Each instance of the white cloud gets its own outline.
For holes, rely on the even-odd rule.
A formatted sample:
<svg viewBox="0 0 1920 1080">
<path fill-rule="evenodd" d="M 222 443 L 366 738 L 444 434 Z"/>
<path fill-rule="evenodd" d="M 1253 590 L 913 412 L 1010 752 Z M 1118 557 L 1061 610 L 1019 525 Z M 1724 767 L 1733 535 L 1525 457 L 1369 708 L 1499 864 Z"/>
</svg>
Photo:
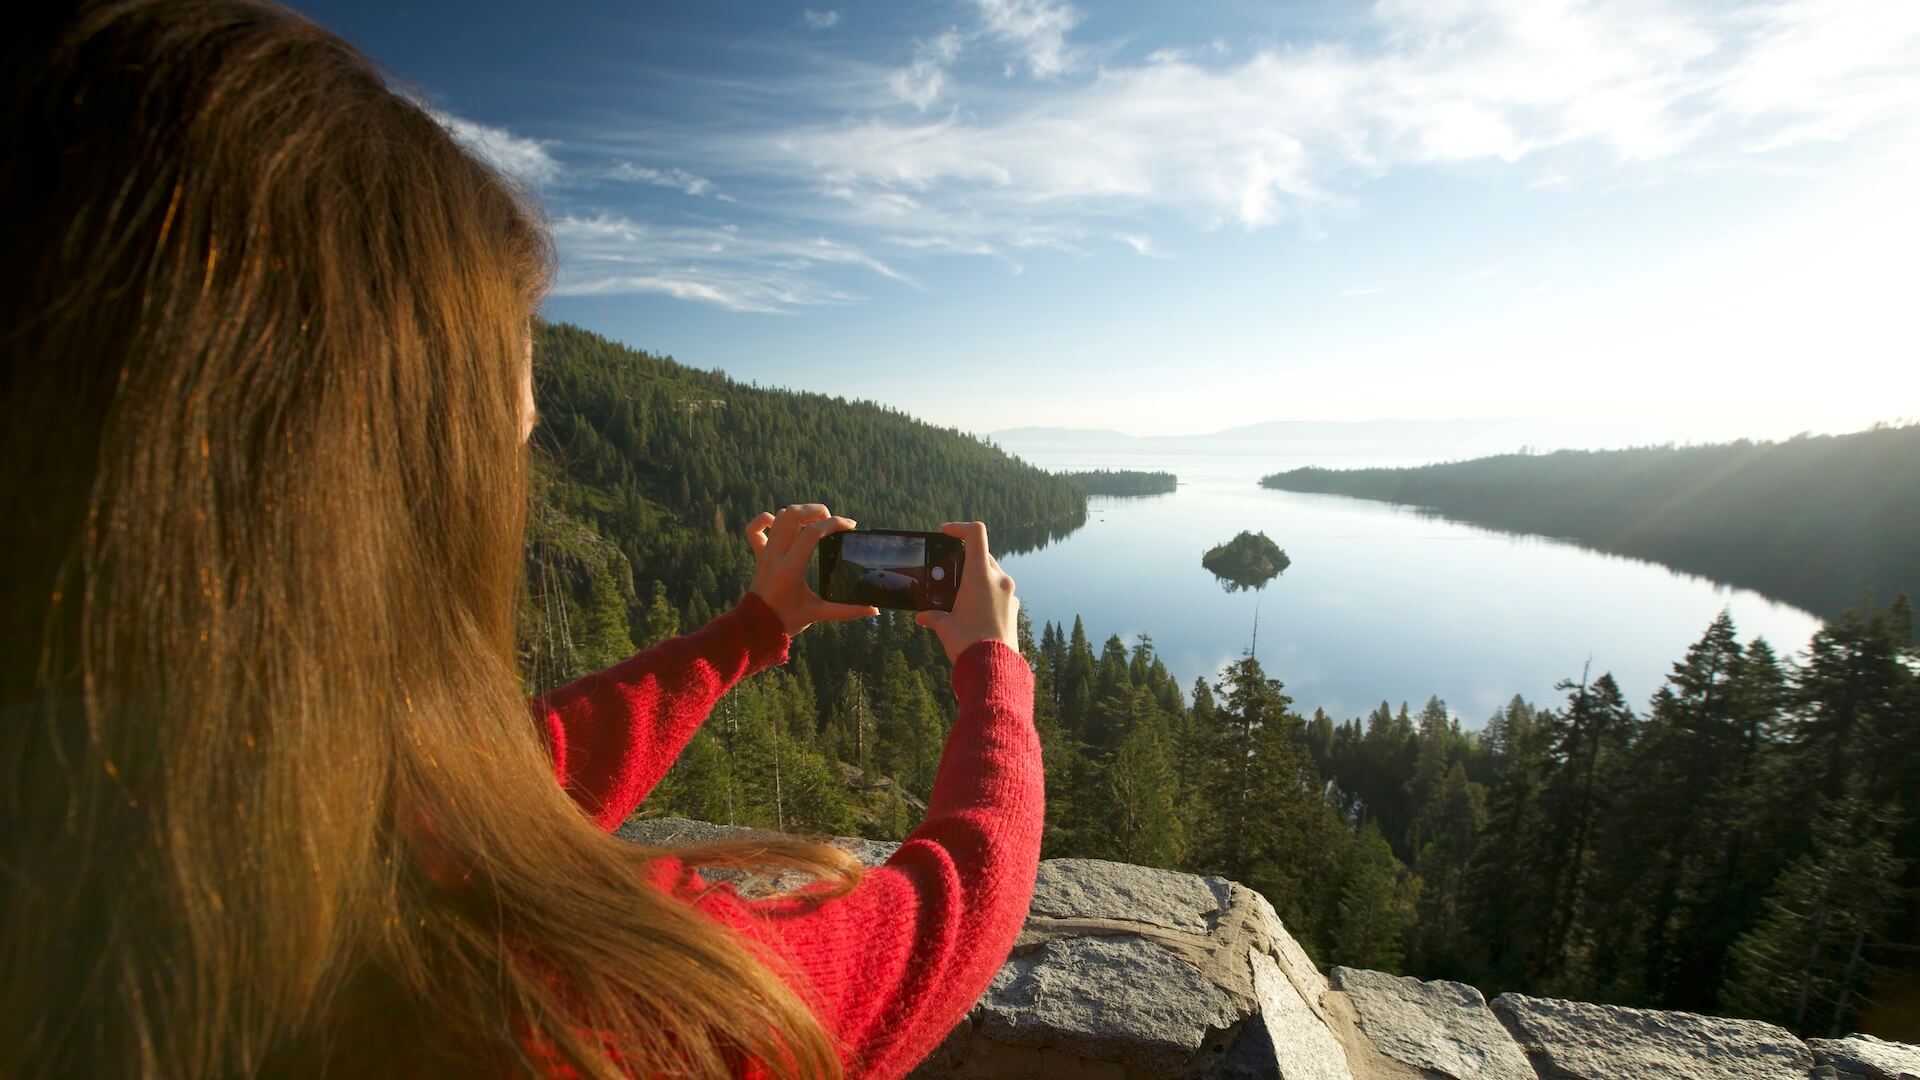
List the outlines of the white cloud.
<svg viewBox="0 0 1920 1080">
<path fill-rule="evenodd" d="M 636 182 L 679 190 L 691 196 L 702 197 L 716 194 L 712 181 L 679 168 L 663 170 L 639 166 L 623 160 L 618 162 L 605 173 L 611 179 Z"/>
<path fill-rule="evenodd" d="M 662 294 L 744 312 L 781 313 L 808 306 L 856 301 L 857 295 L 823 282 L 814 271 L 821 266 L 856 268 L 911 286 L 911 280 L 884 262 L 846 244 L 823 238 L 744 230 L 732 225 L 655 225 L 606 214 L 595 216 L 567 215 L 552 223 L 551 231 L 560 250 L 563 268 L 556 295 Z"/>
<path fill-rule="evenodd" d="M 1754 9 L 1741 20 L 1753 43 L 1742 64 L 1729 71 L 1713 92 L 1716 103 L 1742 118 L 1794 117 L 1795 121 L 1758 134 L 1751 149 L 1762 151 L 1792 142 L 1839 139 L 1884 118 L 1911 112 L 1920 68 L 1920 5 L 1900 0 L 1849 2 L 1842 0 L 1804 0 Z"/>
<path fill-rule="evenodd" d="M 947 67 L 960 53 L 962 42 L 958 31 L 948 30 L 932 40 L 916 43 L 915 60 L 909 66 L 891 71 L 888 80 L 889 86 L 897 97 L 923 112 L 940 97 L 948 78 Z"/>
<path fill-rule="evenodd" d="M 1051 78 L 1064 74 L 1077 66 L 1077 59 L 1065 40 L 1067 34 L 1080 20 L 1080 14 L 1069 5 L 1051 0 L 976 0 L 986 32 L 1020 54 L 1032 75 L 1037 78 Z"/>
<path fill-rule="evenodd" d="M 1557 0 L 1380 0 L 1362 32 L 1344 39 L 1262 48 L 1231 61 L 1215 53 L 1160 51 L 1141 64 L 1104 66 L 1088 76 L 1020 88 L 968 85 L 950 67 L 963 42 L 954 30 L 921 47 L 914 66 L 892 73 L 893 94 L 924 112 L 938 99 L 955 102 L 945 116 L 910 119 L 882 111 L 734 137 L 705 147 L 729 162 L 831 191 L 861 219 L 897 218 L 901 195 L 944 232 L 959 218 L 978 236 L 1045 226 L 1082 237 L 1104 217 L 1170 209 L 1203 226 L 1266 227 L 1311 206 L 1345 203 L 1364 180 L 1397 170 L 1459 162 L 1528 163 L 1545 186 L 1576 185 L 1592 167 L 1656 177 L 1664 165 L 1848 137 L 1875 125 L 1920 126 L 1920 4 L 1907 0 L 1788 0 L 1723 9 L 1641 0 L 1599 5 Z M 1035 75 L 1071 72 L 1072 9 L 1028 0 L 978 0 L 986 33 L 1018 49 Z"/>
<path fill-rule="evenodd" d="M 802 12 L 803 21 L 810 29 L 823 30 L 832 28 L 840 22 L 841 14 L 838 10 L 817 11 L 812 9 L 807 9 Z"/>
<path fill-rule="evenodd" d="M 756 207 L 802 226 L 750 238 L 711 225 L 652 227 L 617 219 L 625 238 L 600 236 L 614 219 L 574 215 L 557 226 L 568 268 L 561 292 L 662 292 L 740 310 L 779 311 L 856 299 L 843 286 L 850 275 L 905 276 L 863 252 L 880 249 L 903 261 L 959 254 L 1003 259 L 1016 273 L 1029 250 L 1089 258 L 1120 243 L 1145 256 L 1160 253 L 1147 234 L 1180 220 L 1201 228 L 1263 229 L 1291 219 L 1306 227 L 1367 196 L 1367 181 L 1396 172 L 1466 163 L 1514 167 L 1516 185 L 1584 192 L 1619 183 L 1657 183 L 1704 169 L 1815 168 L 1782 151 L 1874 133 L 1877 143 L 1920 145 L 1920 7 L 1912 0 L 1758 0 L 1730 8 L 1673 0 L 1379 0 L 1343 35 L 1281 44 L 1140 49 L 1146 59 L 1121 63 L 1118 50 L 1069 41 L 1080 14 L 1048 0 L 975 0 L 979 20 L 913 43 L 912 63 L 890 71 L 839 59 L 825 76 L 758 83 L 753 92 L 805 104 L 808 111 L 758 110 L 747 124 L 624 137 L 583 130 L 567 144 L 643 161 L 671 154 L 685 169 L 616 164 L 622 178 L 725 201 L 712 177 L 738 191 L 754 183 Z M 561 173 L 543 143 L 449 118 L 537 183 Z M 1386 286 L 1362 282 L 1342 295 L 1368 296 Z M 1001 79 L 1005 61 L 1037 81 Z"/>
<path fill-rule="evenodd" d="M 550 183 L 561 176 L 562 166 L 547 151 L 548 143 L 516 135 L 505 129 L 477 123 L 426 105 L 428 112 L 464 146 L 497 169 L 531 186 Z"/>
<path fill-rule="evenodd" d="M 1355 298 L 1381 294 L 1390 291 L 1392 287 L 1391 283 L 1382 282 L 1353 287 L 1340 290 L 1338 295 L 1343 298 Z"/>
</svg>

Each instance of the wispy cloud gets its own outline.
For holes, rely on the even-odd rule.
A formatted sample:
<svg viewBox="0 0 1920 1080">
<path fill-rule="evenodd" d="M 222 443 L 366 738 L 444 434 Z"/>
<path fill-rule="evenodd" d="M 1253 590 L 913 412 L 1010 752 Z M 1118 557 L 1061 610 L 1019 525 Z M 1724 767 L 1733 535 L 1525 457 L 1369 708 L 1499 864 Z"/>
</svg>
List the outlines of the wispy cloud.
<svg viewBox="0 0 1920 1080">
<path fill-rule="evenodd" d="M 562 172 L 561 164 L 548 152 L 549 143 L 517 135 L 503 128 L 484 125 L 426 105 L 429 113 L 464 146 L 501 171 L 531 186 L 548 184 L 559 178 Z"/>
<path fill-rule="evenodd" d="M 963 42 L 957 31 L 949 30 L 930 40 L 916 43 L 914 62 L 889 74 L 888 84 L 898 99 L 911 104 L 923 112 L 939 98 L 948 81 L 948 66 L 959 54 Z"/>
<path fill-rule="evenodd" d="M 1376 295 L 1390 291 L 1392 287 L 1391 283 L 1382 282 L 1346 288 L 1339 291 L 1338 296 L 1345 298 L 1356 298 Z"/>
<path fill-rule="evenodd" d="M 822 237 L 779 235 L 767 230 L 744 230 L 734 225 L 654 225 L 617 215 L 565 215 L 550 225 L 562 259 L 561 278 L 554 291 L 558 295 L 663 294 L 743 312 L 780 313 L 807 306 L 853 302 L 861 296 L 824 282 L 812 271 L 819 266 L 851 267 L 911 286 L 912 280 L 886 263 L 851 246 Z"/>
<path fill-rule="evenodd" d="M 1082 14 L 1057 0 L 973 0 L 960 23 L 894 47 L 892 63 L 830 54 L 810 67 L 744 81 L 754 106 L 726 123 L 570 132 L 565 147 L 446 117 L 460 138 L 528 182 L 550 184 L 563 172 L 552 151 L 592 148 L 629 180 L 725 201 L 719 190 L 756 192 L 744 234 L 707 224 L 631 226 L 622 254 L 586 235 L 607 221 L 600 206 L 564 204 L 560 232 L 570 291 L 644 290 L 759 312 L 849 301 L 845 272 L 904 277 L 863 252 L 884 249 L 903 262 L 956 254 L 1002 258 L 1045 250 L 1086 257 L 1114 241 L 1146 256 L 1161 253 L 1141 224 L 1255 232 L 1291 220 L 1307 224 L 1367 198 L 1368 182 L 1389 174 L 1466 162 L 1516 168 L 1516 183 L 1578 191 L 1624 179 L 1654 182 L 1698 167 L 1775 169 L 1798 149 L 1873 133 L 1890 146 L 1920 134 L 1920 4 L 1909 0 L 1761 0 L 1727 7 L 1684 0 L 1627 0 L 1603 5 L 1537 0 L 1381 0 L 1337 33 L 1265 46 L 1132 49 L 1085 41 Z M 642 273 L 619 261 L 658 246 Z M 824 29 L 838 12 L 808 10 L 806 24 Z M 1386 287 L 1363 284 L 1340 294 L 1363 297 Z M 685 167 L 631 165 L 665 157 Z"/>
<path fill-rule="evenodd" d="M 1066 41 L 1067 35 L 1080 20 L 1080 14 L 1070 5 L 1052 0 L 976 0 L 986 33 L 1008 46 L 1020 55 L 1032 75 L 1037 78 L 1051 78 L 1064 74 L 1077 66 L 1077 57 Z"/>
<path fill-rule="evenodd" d="M 1663 3 L 1568 5 L 1522 0 L 1381 0 L 1364 36 L 1261 49 L 1235 62 L 1167 52 L 1139 65 L 1106 65 L 1090 78 L 1041 83 L 1018 95 L 958 82 L 949 64 L 962 45 L 955 31 L 922 46 L 914 65 L 891 75 L 893 93 L 924 111 L 937 99 L 961 105 L 938 118 L 905 119 L 882 112 L 802 124 L 709 145 L 708 150 L 739 166 L 816 182 L 840 192 L 908 193 L 925 207 L 962 206 L 980 223 L 1095 219 L 1105 213 L 1165 208 L 1199 221 L 1260 229 L 1312 205 L 1343 202 L 1363 180 L 1408 167 L 1471 161 L 1518 163 L 1573 148 L 1612 167 L 1649 168 L 1696 153 L 1782 148 L 1920 115 L 1920 7 L 1907 0 L 1839 6 L 1798 0 L 1726 11 Z M 1005 0 L 977 0 L 995 39 L 1030 43 L 1024 55 L 1037 75 L 1068 72 L 1070 8 Z M 1571 177 L 1562 163 L 1540 174 Z"/>
<path fill-rule="evenodd" d="M 695 197 L 711 197 L 724 201 L 734 201 L 731 197 L 716 191 L 712 181 L 679 168 L 659 169 L 635 165 L 623 160 L 616 163 L 603 174 L 610 179 L 634 182 L 678 190 Z"/>
<path fill-rule="evenodd" d="M 841 21 L 841 13 L 837 10 L 818 11 L 811 9 L 805 9 L 802 14 L 803 21 L 810 29 L 819 30 L 831 29 Z"/>
</svg>

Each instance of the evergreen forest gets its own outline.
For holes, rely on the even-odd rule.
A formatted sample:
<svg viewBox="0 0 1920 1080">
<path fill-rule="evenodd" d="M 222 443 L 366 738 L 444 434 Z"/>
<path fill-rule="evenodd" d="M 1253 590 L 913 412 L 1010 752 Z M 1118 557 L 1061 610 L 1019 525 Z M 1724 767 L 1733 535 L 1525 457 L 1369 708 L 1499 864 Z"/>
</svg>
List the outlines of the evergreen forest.
<svg viewBox="0 0 1920 1080">
<path fill-rule="evenodd" d="M 1879 427 L 1854 434 L 1798 437 L 1784 441 L 1507 455 L 1411 468 L 1297 469 L 1264 477 L 1265 487 L 1382 500 L 1426 508 L 1450 519 L 1503 530 L 1568 538 L 1604 551 L 1646 559 L 1793 603 L 1825 618 L 1835 618 L 1869 593 L 1882 599 L 1920 592 L 1920 468 L 1920 425 Z"/>
<path fill-rule="evenodd" d="M 1627 702 L 1605 669 L 1569 673 L 1555 701 L 1515 700 L 1475 729 L 1441 702 L 1382 704 L 1366 717 L 1333 717 L 1292 702 L 1278 673 L 1245 654 L 1218 678 L 1169 672 L 1146 636 L 1130 643 L 1081 623 L 1022 625 L 1021 649 L 1033 666 L 1048 788 L 1046 855 L 1108 858 L 1237 878 L 1265 894 L 1317 961 L 1471 982 L 1490 994 L 1510 990 L 1764 1018 L 1816 1036 L 1851 1029 L 1913 1039 L 1920 1024 L 1920 670 L 1909 602 L 1837 610 L 1801 659 L 1782 658 L 1722 616 L 1705 629 L 1648 702 Z M 531 692 L 606 666 L 729 608 L 748 585 L 752 560 L 737 530 L 754 512 L 818 500 L 872 527 L 931 528 L 954 518 L 988 520 L 998 551 L 1045 545 L 1084 521 L 1086 487 L 1030 467 L 973 436 L 924 424 L 881 405 L 744 385 L 562 325 L 540 325 L 536 349 L 538 425 L 521 640 Z M 900 838 L 920 820 L 954 710 L 946 660 L 936 640 L 902 612 L 814 626 L 795 639 L 790 661 L 729 692 L 641 812 L 827 834 Z"/>
<path fill-rule="evenodd" d="M 1133 497 L 1171 493 L 1177 488 L 1178 480 L 1175 474 L 1161 471 L 1117 470 L 1100 469 L 1096 470 L 1060 473 L 1060 475 L 1074 482 L 1090 495 Z"/>
</svg>

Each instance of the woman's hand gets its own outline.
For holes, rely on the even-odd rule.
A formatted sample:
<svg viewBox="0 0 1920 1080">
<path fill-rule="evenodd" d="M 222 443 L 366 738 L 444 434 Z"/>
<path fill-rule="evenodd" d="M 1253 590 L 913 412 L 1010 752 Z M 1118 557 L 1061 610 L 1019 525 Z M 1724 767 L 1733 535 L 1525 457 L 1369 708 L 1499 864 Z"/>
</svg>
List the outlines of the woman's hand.
<svg viewBox="0 0 1920 1080">
<path fill-rule="evenodd" d="M 966 558 L 961 577 L 961 584 L 951 612 L 932 610 L 917 613 L 916 623 L 935 631 L 951 661 L 957 661 L 962 653 L 981 640 L 999 640 L 1011 648 L 1018 649 L 1017 615 L 1019 607 L 1014 580 L 1004 572 L 989 550 L 986 525 L 979 522 L 946 522 L 941 532 L 966 541 Z"/>
<path fill-rule="evenodd" d="M 761 598 L 778 615 L 788 636 L 796 636 L 815 620 L 848 620 L 878 615 L 878 610 L 872 606 L 832 603 L 822 600 L 806 582 L 807 567 L 822 536 L 855 528 L 854 520 L 832 516 L 827 507 L 818 503 L 786 506 L 778 514 L 760 513 L 743 530 L 756 556 L 756 571 L 749 591 Z"/>
</svg>

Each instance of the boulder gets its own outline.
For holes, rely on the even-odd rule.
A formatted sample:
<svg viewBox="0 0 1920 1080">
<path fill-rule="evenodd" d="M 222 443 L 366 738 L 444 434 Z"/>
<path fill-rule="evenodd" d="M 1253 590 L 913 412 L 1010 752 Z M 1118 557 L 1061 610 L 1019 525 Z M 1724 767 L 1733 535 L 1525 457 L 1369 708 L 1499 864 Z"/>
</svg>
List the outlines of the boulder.
<svg viewBox="0 0 1920 1080">
<path fill-rule="evenodd" d="M 1088 917 L 1121 919 L 1192 933 L 1206 933 L 1213 929 L 1225 903 L 1227 891 L 1225 880 L 1102 860 L 1073 858 L 1046 860 L 1039 866 L 1030 915 L 1054 918 Z"/>
<path fill-rule="evenodd" d="M 1534 1080 L 1535 1073 L 1520 1048 L 1475 987 L 1456 982 L 1423 980 L 1338 966 L 1332 972 L 1332 985 L 1345 994 L 1365 1038 L 1386 1057 L 1435 1075 L 1456 1080 Z"/>
<path fill-rule="evenodd" d="M 1315 1001 L 1312 1005 L 1302 998 L 1275 957 L 1250 948 L 1247 959 L 1252 975 L 1258 1008 L 1250 1027 L 1218 1074 L 1238 1080 L 1242 1077 L 1279 1077 L 1283 1080 L 1355 1080 L 1344 1050 Z"/>
<path fill-rule="evenodd" d="M 1813 1039 L 1808 1042 L 1819 1065 L 1833 1067 L 1838 1080 L 1920 1080 L 1920 1046 L 1884 1041 L 1869 1035 L 1856 1034 L 1843 1039 Z"/>
<path fill-rule="evenodd" d="M 1262 896 L 1225 879 L 1089 859 L 1055 859 L 1040 864 L 1028 920 L 1009 959 L 965 1020 L 915 1073 L 917 1077 L 1045 1077 L 1049 1080 L 1132 1080 L 1149 1077 L 1279 1077 L 1285 1080 L 1354 1080 L 1341 1039 L 1329 1028 L 1323 999 L 1328 984 Z M 636 843 L 668 847 L 724 840 L 752 840 L 762 832 L 672 818 L 628 822 L 617 835 Z M 751 896 L 800 884 L 793 876 L 752 875 L 722 868 L 702 868 L 702 874 Z M 869 865 L 883 861 L 899 846 L 878 841 L 835 840 Z"/>
<path fill-rule="evenodd" d="M 1234 1027 L 1244 1014 L 1243 1004 L 1188 963 L 1145 939 L 1131 935 L 1059 937 L 1026 954 L 1016 953 L 1000 971 L 971 1014 L 973 1040 L 1057 1050 L 1084 1060 L 1111 1062 L 1131 1073 L 1166 1076 L 1181 1073 L 1210 1037 Z"/>
<path fill-rule="evenodd" d="M 1261 896 L 1231 881 L 1096 860 L 1062 859 L 1042 862 L 1029 918 L 1010 959 L 959 1031 L 915 1075 L 919 1077 L 1058 1076 L 1068 1073 L 1125 1077 L 1282 1077 L 1288 1080 L 1352 1080 L 1342 1051 L 1315 1003 L 1302 998 L 1297 986 L 1322 987 L 1324 981 Z"/>
<path fill-rule="evenodd" d="M 1785 1029 L 1762 1022 L 1539 998 L 1509 993 L 1494 1000 L 1493 1009 L 1519 1042 L 1542 1080 L 1807 1080 L 1814 1064 L 1809 1049 Z"/>
</svg>

